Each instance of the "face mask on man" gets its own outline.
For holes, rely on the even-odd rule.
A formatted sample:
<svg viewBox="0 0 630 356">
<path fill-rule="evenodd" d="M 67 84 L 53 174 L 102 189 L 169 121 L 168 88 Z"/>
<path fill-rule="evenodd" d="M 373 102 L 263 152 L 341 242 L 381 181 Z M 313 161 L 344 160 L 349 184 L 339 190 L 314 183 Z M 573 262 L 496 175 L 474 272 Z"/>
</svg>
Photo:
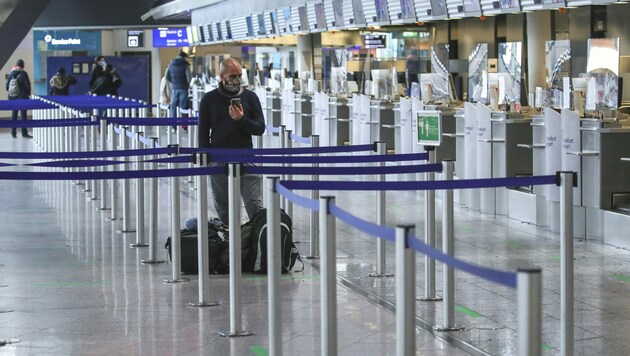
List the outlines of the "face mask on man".
<svg viewBox="0 0 630 356">
<path fill-rule="evenodd" d="M 102 60 L 100 63 L 100 64 L 105 71 L 106 67 L 107 64 L 105 60 Z"/>
<path fill-rule="evenodd" d="M 236 77 L 232 79 L 227 79 L 224 84 L 225 88 L 230 91 L 235 92 L 239 91 L 241 87 L 241 79 L 240 77 Z"/>
</svg>

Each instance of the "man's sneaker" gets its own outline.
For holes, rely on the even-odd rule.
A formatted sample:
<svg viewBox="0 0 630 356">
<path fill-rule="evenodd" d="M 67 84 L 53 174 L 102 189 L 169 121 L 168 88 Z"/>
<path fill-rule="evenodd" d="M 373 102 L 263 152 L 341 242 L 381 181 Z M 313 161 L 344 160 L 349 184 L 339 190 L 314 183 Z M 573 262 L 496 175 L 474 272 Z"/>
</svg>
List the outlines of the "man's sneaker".
<svg viewBox="0 0 630 356">
<path fill-rule="evenodd" d="M 29 134 L 25 134 L 21 136 L 24 138 L 33 138 L 33 136 Z"/>
</svg>

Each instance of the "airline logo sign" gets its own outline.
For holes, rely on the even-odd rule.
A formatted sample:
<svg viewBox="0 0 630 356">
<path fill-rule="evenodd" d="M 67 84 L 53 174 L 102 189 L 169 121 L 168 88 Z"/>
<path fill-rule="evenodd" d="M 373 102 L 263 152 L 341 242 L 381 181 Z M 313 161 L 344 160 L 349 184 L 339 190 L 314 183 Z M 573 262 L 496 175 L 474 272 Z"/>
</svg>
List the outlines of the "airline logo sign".
<svg viewBox="0 0 630 356">
<path fill-rule="evenodd" d="M 44 41 L 53 45 L 81 45 L 81 39 L 77 38 L 68 38 L 56 39 L 49 34 L 44 37 Z"/>
</svg>

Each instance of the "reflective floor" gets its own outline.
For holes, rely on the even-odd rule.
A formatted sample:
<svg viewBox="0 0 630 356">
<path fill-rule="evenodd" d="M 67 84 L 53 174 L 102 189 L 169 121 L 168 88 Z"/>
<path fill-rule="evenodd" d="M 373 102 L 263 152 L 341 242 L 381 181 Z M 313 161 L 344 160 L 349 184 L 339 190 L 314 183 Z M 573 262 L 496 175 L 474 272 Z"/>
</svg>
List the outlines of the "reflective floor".
<svg viewBox="0 0 630 356">
<path fill-rule="evenodd" d="M 187 306 L 199 300 L 196 275 L 188 282 L 165 284 L 161 280 L 171 277 L 171 264 L 142 265 L 140 261 L 149 257 L 148 248 L 129 248 L 136 238 L 135 233 L 120 233 L 122 221 L 108 221 L 111 211 L 99 211 L 100 200 L 91 200 L 84 186 L 65 181 L 4 181 L 0 182 L 1 229 L 0 236 L 0 336 L 7 344 L 0 347 L 0 355 L 112 355 L 264 355 L 268 354 L 266 277 L 258 275 L 243 275 L 243 328 L 254 335 L 240 338 L 221 338 L 216 333 L 230 331 L 228 277 L 211 276 L 211 298 L 219 302 L 219 306 L 202 308 Z M 543 349 L 545 355 L 558 355 L 560 346 L 559 237 L 545 229 L 456 207 L 456 256 L 477 264 L 505 270 L 530 265 L 543 267 Z M 338 269 L 339 355 L 395 355 L 394 278 L 373 278 L 377 241 L 338 221 Z M 591 241 L 575 239 L 575 355 L 626 355 L 630 340 L 630 252 Z M 433 325 L 442 323 L 442 302 L 417 302 L 417 355 L 452 355 L 475 354 L 511 355 L 516 353 L 516 291 L 456 271 L 456 321 L 465 331 L 445 333 L 429 331 Z M 282 277 L 283 349 L 285 355 L 320 354 L 320 297 L 318 259 L 307 263 L 305 271 Z M 387 224 L 416 223 L 419 237 L 423 228 L 423 194 L 387 193 Z M 339 206 L 364 219 L 375 219 L 375 193 L 358 192 L 346 193 L 321 192 L 335 195 Z M 170 229 L 168 180 L 160 179 L 158 258 L 166 260 L 163 246 Z M 297 245 L 303 255 L 309 252 L 308 212 L 295 206 L 293 214 Z M 0 130 L 0 151 L 35 151 L 32 141 L 19 137 L 13 140 L 7 130 Z M 196 199 L 189 183 L 182 185 L 182 220 L 194 214 Z M 417 296 L 424 296 L 424 258 L 417 256 Z M 437 294 L 442 290 L 442 265 L 437 263 Z M 388 247 L 387 272 L 393 272 L 393 249 Z M 438 198 L 437 236 L 439 245 L 441 204 Z M 28 170 L 24 167 L 8 167 L 1 171 Z"/>
</svg>

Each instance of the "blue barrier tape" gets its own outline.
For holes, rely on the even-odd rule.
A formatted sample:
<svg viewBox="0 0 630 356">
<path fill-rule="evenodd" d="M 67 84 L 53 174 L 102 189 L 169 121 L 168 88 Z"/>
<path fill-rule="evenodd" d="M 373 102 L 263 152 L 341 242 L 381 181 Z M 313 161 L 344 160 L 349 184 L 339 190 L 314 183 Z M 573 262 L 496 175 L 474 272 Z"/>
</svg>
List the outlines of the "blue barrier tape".
<svg viewBox="0 0 630 356">
<path fill-rule="evenodd" d="M 411 165 L 384 167 L 376 167 L 372 166 L 368 167 L 283 167 L 277 166 L 273 167 L 247 166 L 243 167 L 245 173 L 269 175 L 275 174 L 280 175 L 284 174 L 291 175 L 346 175 L 369 174 L 400 174 L 411 173 L 438 172 L 442 172 L 442 164 L 431 164 L 427 165 Z"/>
<path fill-rule="evenodd" d="M 88 167 L 92 167 L 123 164 L 132 163 L 137 163 L 135 162 L 108 160 L 91 159 L 89 160 L 73 160 L 53 161 L 32 163 L 28 164 L 24 164 L 25 166 L 46 167 L 67 168 Z"/>
<path fill-rule="evenodd" d="M 214 162 L 231 163 L 241 162 L 246 163 L 292 163 L 296 164 L 325 163 L 359 163 L 382 162 L 409 161 L 409 155 L 371 155 L 349 156 L 265 156 L 235 155 L 230 155 L 210 154 L 209 160 Z M 416 160 L 424 160 L 425 154 L 415 154 Z M 290 152 L 291 148 L 286 150 Z"/>
<path fill-rule="evenodd" d="M 280 129 L 266 124 L 265 126 L 266 130 L 271 132 L 274 133 L 279 133 Z"/>
<path fill-rule="evenodd" d="M 57 108 L 55 105 L 38 100 L 26 99 L 13 99 L 11 100 L 0 100 L 0 111 L 26 110 L 35 110 Z"/>
<path fill-rule="evenodd" d="M 311 210 L 315 211 L 319 211 L 319 201 L 298 195 L 287 189 L 281 184 L 277 182 L 276 189 L 278 193 L 285 197 L 290 201 L 298 205 Z"/>
<path fill-rule="evenodd" d="M 174 177 L 221 174 L 225 174 L 224 167 L 200 167 L 198 168 L 166 169 L 162 170 L 140 170 L 96 172 L 0 172 L 0 180 L 88 180 L 111 179 L 128 179 L 151 178 Z"/>
<path fill-rule="evenodd" d="M 157 118 L 107 118 L 108 122 L 124 126 L 169 126 L 176 125 L 174 126 L 187 125 L 198 125 L 198 118 Z"/>
<path fill-rule="evenodd" d="M 0 121 L 0 128 L 35 128 L 58 127 L 81 126 L 97 126 L 100 124 L 95 121 L 89 121 L 89 117 L 88 119 L 68 119 L 62 120 L 58 119 L 52 120 L 4 120 Z"/>
<path fill-rule="evenodd" d="M 389 241 L 395 241 L 395 229 L 386 227 L 363 220 L 340 208 L 334 204 L 329 205 L 330 213 L 349 225 L 350 225 L 361 231 L 371 235 L 377 236 Z"/>
<path fill-rule="evenodd" d="M 307 181 L 303 180 L 281 181 L 286 188 L 293 190 L 314 190 L 363 191 L 400 191 L 423 190 L 464 189 L 502 187 L 556 184 L 555 175 L 544 176 L 505 178 L 460 180 L 435 181 L 393 182 L 359 182 L 337 181 Z"/>
<path fill-rule="evenodd" d="M 516 280 L 517 276 L 515 272 L 510 272 L 495 270 L 490 268 L 479 266 L 459 260 L 452 256 L 447 255 L 440 251 L 430 247 L 417 239 L 413 236 L 408 236 L 408 245 L 417 251 L 457 269 L 477 276 L 512 288 L 516 288 Z"/>
<path fill-rule="evenodd" d="M 165 148 L 130 150 L 97 151 L 81 152 L 0 152 L 0 159 L 70 159 L 93 158 L 119 157 L 153 155 L 168 154 L 173 154 L 176 152 L 174 148 L 167 147 Z"/>
<path fill-rule="evenodd" d="M 359 152 L 374 151 L 374 145 L 354 145 L 352 146 L 335 146 L 313 147 L 299 147 L 287 149 L 277 148 L 264 148 L 258 149 L 240 148 L 236 149 L 220 148 L 180 148 L 180 153 L 188 153 L 205 152 L 210 154 L 243 156 L 250 155 L 271 155 L 302 154 L 334 153 L 347 152 Z"/>
<path fill-rule="evenodd" d="M 147 160 L 147 162 L 169 163 L 192 163 L 194 158 L 190 155 L 178 155 L 176 156 L 166 157 L 162 158 Z"/>
<path fill-rule="evenodd" d="M 292 133 L 290 135 L 290 139 L 299 143 L 308 144 L 312 144 L 312 142 L 311 138 L 307 137 L 303 137 Z"/>
</svg>

